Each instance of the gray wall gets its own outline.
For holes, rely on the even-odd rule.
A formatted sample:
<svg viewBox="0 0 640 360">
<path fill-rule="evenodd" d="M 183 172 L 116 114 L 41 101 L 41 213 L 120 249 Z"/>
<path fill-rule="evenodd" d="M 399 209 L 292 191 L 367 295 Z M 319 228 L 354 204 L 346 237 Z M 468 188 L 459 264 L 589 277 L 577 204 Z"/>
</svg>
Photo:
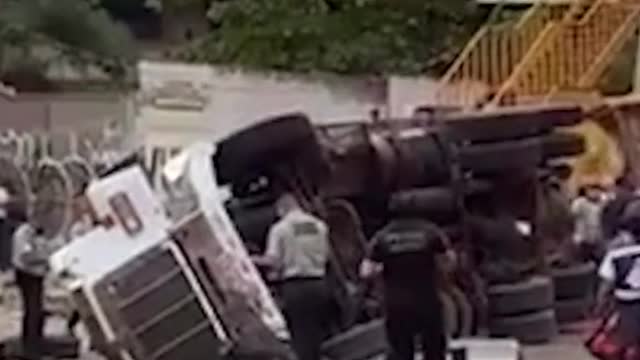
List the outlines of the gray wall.
<svg viewBox="0 0 640 360">
<path fill-rule="evenodd" d="M 19 133 L 46 134 L 52 138 L 54 143 L 54 149 L 61 151 L 68 147 L 68 135 L 75 132 L 81 140 L 87 140 L 95 144 L 99 143 L 102 137 L 103 130 L 107 124 L 116 121 L 126 127 L 131 125 L 127 123 L 130 118 L 130 96 L 118 94 L 71 94 L 19 94 L 14 98 L 0 97 L 0 131 L 13 130 Z"/>
</svg>

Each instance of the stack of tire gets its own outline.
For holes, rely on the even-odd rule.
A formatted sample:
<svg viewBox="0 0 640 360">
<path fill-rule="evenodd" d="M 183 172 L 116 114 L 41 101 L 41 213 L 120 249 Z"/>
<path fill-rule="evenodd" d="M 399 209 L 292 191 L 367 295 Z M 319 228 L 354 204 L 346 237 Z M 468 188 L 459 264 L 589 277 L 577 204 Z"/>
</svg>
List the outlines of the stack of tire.
<svg viewBox="0 0 640 360">
<path fill-rule="evenodd" d="M 555 302 L 554 307 L 559 324 L 568 324 L 584 320 L 587 318 L 590 309 L 594 302 L 596 273 L 596 266 L 593 262 L 588 262 L 564 268 L 559 268 L 551 270 L 555 291 Z"/>
<path fill-rule="evenodd" d="M 552 278 L 540 276 L 534 276 L 523 281 L 511 284 L 502 284 L 489 287 L 488 291 L 489 309 L 488 330 L 491 337 L 513 337 L 523 344 L 539 344 L 549 342 L 559 333 L 554 308 L 554 288 Z"/>
</svg>

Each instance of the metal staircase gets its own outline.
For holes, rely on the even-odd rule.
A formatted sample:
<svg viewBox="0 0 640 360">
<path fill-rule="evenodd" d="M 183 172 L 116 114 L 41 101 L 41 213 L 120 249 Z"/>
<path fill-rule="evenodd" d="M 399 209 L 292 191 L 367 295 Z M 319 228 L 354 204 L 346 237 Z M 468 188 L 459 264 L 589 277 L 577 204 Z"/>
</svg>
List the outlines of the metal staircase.
<svg viewBox="0 0 640 360">
<path fill-rule="evenodd" d="M 598 79 L 623 46 L 640 26 L 640 2 L 626 0 L 577 0 L 569 7 L 538 3 L 530 8 L 516 24 L 488 25 L 479 30 L 441 80 L 437 95 L 438 102 L 444 105 L 457 105 L 466 108 L 507 105 L 518 103 L 551 101 L 557 94 L 567 90 L 571 91 L 590 90 L 594 88 Z"/>
<path fill-rule="evenodd" d="M 565 15 L 566 7 L 551 7 L 538 3 L 527 10 L 520 19 L 496 24 L 487 24 L 480 28 L 442 78 L 440 84 L 437 99 L 440 104 L 447 105 L 461 105 L 465 107 L 474 106 L 482 96 L 486 94 L 486 88 L 496 88 L 507 80 L 516 66 L 520 63 L 540 34 L 550 21 L 560 19 Z"/>
</svg>

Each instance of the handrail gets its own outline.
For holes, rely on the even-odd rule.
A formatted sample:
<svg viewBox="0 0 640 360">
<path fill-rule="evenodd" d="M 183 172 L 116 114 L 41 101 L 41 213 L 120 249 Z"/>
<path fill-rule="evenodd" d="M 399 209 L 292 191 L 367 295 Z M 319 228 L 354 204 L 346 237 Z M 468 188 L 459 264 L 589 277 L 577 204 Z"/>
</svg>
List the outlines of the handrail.
<svg viewBox="0 0 640 360">
<path fill-rule="evenodd" d="M 574 23 L 577 25 L 583 25 L 587 24 L 594 18 L 595 14 L 597 14 L 599 10 L 603 8 L 607 9 L 608 2 L 603 0 L 598 0 L 594 3 L 590 5 L 592 6 L 588 9 L 588 11 L 583 15 L 584 16 Z"/>
<path fill-rule="evenodd" d="M 443 95 L 454 95 L 445 98 L 470 106 L 476 103 L 483 95 L 482 87 L 495 91 L 487 105 L 493 106 L 501 104 L 506 95 L 525 96 L 541 96 L 546 102 L 566 89 L 595 87 L 595 82 L 632 33 L 640 27 L 640 3 L 630 3 L 607 0 L 577 0 L 569 6 L 560 7 L 537 1 L 515 22 L 504 22 L 497 25 L 486 25 L 478 30 L 439 82 L 436 98 L 445 100 Z M 448 87 L 456 82 L 458 86 Z"/>
<path fill-rule="evenodd" d="M 445 74 L 440 80 L 440 85 L 443 86 L 447 84 L 451 79 L 458 69 L 463 65 L 466 60 L 476 47 L 476 46 L 482 39 L 489 30 L 489 26 L 485 25 L 476 32 L 472 38 L 467 44 L 460 54 L 449 68 Z"/>
<path fill-rule="evenodd" d="M 528 70 L 529 64 L 533 61 L 537 60 L 537 54 L 540 49 L 551 43 L 548 39 L 554 37 L 560 29 L 559 25 L 553 22 L 548 24 L 536 40 L 522 60 L 514 69 L 510 77 L 503 84 L 489 103 L 494 106 L 499 104 L 500 99 L 517 84 L 517 80 L 519 80 L 521 74 Z"/>
<path fill-rule="evenodd" d="M 529 8 L 516 24 L 515 29 L 519 30 L 523 27 L 529 22 L 531 18 L 538 14 L 538 12 L 546 10 L 545 9 L 541 2 L 537 2 Z"/>
<path fill-rule="evenodd" d="M 593 79 L 599 76 L 606 66 L 607 62 L 606 60 L 612 53 L 616 53 L 623 46 L 628 34 L 632 33 L 640 27 L 639 21 L 640 19 L 640 7 L 632 12 L 611 38 L 609 42 L 596 58 L 592 64 L 578 81 L 578 85 L 585 86 L 591 85 L 589 83 L 594 81 Z"/>
</svg>

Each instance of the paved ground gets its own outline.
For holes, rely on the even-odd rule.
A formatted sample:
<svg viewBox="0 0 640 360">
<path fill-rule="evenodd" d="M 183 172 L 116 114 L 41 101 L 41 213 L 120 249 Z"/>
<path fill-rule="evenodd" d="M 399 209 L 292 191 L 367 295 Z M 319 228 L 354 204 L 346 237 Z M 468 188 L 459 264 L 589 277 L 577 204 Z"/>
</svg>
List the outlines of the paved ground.
<svg viewBox="0 0 640 360">
<path fill-rule="evenodd" d="M 535 360 L 539 359 L 550 360 L 590 360 L 594 358 L 585 350 L 582 342 L 589 329 L 587 324 L 580 324 L 568 329 L 564 329 L 562 334 L 555 340 L 552 343 L 541 346 L 524 347 L 524 360 Z"/>
<path fill-rule="evenodd" d="M 570 328 L 564 329 L 562 334 L 554 341 L 547 345 L 527 347 L 524 348 L 524 360 L 590 360 L 594 359 L 583 349 L 582 342 L 589 326 L 585 324 L 579 324 Z M 3 300 L 0 304 L 0 339 L 15 335 L 19 332 L 20 312 L 20 305 L 16 298 L 17 295 L 13 289 L 8 289 L 0 285 Z M 64 321 L 59 317 L 54 317 L 47 323 L 47 333 L 52 334 L 60 334 L 64 333 Z M 95 354 L 85 353 L 81 360 L 103 360 Z"/>
</svg>

